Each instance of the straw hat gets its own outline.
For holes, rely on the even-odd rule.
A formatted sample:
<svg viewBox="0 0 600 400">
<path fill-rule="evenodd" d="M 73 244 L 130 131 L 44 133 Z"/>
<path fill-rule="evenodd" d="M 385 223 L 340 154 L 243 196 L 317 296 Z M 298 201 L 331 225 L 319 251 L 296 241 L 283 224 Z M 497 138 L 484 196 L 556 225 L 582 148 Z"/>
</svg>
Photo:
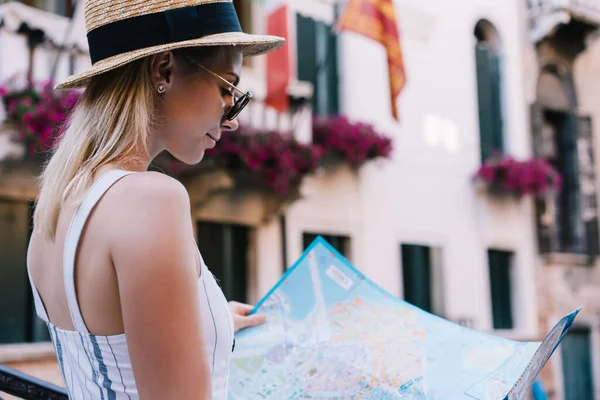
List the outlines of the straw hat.
<svg viewBox="0 0 600 400">
<path fill-rule="evenodd" d="M 74 74 L 55 87 L 59 89 L 85 87 L 89 78 L 117 68 L 137 59 L 164 51 L 187 47 L 225 45 L 241 46 L 244 56 L 253 56 L 267 53 L 277 49 L 286 42 L 282 37 L 247 34 L 242 32 L 232 0 L 87 0 L 85 4 L 85 21 L 92 65 L 90 69 Z"/>
</svg>

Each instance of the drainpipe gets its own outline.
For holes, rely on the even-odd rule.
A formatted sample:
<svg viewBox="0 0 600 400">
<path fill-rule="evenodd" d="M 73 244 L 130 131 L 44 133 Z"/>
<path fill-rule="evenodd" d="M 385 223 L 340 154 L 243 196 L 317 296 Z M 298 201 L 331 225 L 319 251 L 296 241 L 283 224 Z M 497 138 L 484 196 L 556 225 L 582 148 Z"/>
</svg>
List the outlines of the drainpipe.
<svg viewBox="0 0 600 400">
<path fill-rule="evenodd" d="M 287 224 L 286 217 L 284 213 L 282 213 L 279 218 L 281 234 L 281 240 L 282 262 L 282 273 L 286 272 L 288 267 L 287 254 Z"/>
</svg>

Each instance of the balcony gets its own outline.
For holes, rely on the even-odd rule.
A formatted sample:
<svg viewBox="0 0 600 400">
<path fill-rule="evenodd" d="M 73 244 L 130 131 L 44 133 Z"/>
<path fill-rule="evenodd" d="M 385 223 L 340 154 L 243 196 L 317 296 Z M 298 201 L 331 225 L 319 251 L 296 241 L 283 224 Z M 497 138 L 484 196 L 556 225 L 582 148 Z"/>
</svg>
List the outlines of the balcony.
<svg viewBox="0 0 600 400">
<path fill-rule="evenodd" d="M 309 144 L 312 140 L 312 107 L 311 103 L 313 92 L 312 86 L 309 82 L 293 81 L 289 86 L 287 92 L 290 99 L 290 106 L 287 112 L 281 113 L 265 104 L 264 100 L 266 92 L 266 82 L 262 73 L 257 73 L 258 69 L 244 68 L 242 76 L 241 90 L 253 92 L 253 99 L 239 116 L 238 120 L 243 125 L 261 130 L 273 130 L 291 133 L 299 142 Z"/>
<path fill-rule="evenodd" d="M 527 0 L 528 9 L 531 18 L 539 18 L 556 16 L 563 14 L 567 20 L 571 18 L 593 26 L 600 26 L 600 0 Z"/>
</svg>

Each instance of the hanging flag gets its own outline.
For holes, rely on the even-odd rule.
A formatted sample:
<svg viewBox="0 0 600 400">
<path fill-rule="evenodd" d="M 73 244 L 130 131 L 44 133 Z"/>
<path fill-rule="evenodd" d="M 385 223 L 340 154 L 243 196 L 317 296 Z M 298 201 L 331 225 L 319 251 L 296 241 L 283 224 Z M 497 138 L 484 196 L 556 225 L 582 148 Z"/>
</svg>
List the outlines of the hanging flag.
<svg viewBox="0 0 600 400">
<path fill-rule="evenodd" d="M 396 101 L 406 82 L 405 70 L 394 7 L 393 0 L 347 0 L 347 4 L 340 18 L 338 29 L 352 31 L 381 43 L 386 49 L 389 74 L 392 113 L 395 119 L 399 120 Z"/>
<path fill-rule="evenodd" d="M 287 111 L 289 104 L 289 99 L 287 94 L 287 90 L 291 75 L 290 64 L 288 22 L 288 6 L 286 0 L 265 0 L 264 5 L 267 18 L 267 34 L 282 37 L 286 39 L 286 45 L 276 51 L 267 54 L 266 58 L 267 84 L 267 92 L 265 100 L 266 104 L 280 112 Z"/>
</svg>

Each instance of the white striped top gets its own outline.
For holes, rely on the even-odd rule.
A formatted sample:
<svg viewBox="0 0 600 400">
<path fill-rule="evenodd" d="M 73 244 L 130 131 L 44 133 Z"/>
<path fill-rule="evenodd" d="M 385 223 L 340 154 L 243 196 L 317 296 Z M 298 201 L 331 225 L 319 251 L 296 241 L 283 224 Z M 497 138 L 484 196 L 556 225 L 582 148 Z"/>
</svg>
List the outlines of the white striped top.
<svg viewBox="0 0 600 400">
<path fill-rule="evenodd" d="M 131 363 L 125 334 L 110 336 L 102 336 L 90 334 L 82 318 L 76 297 L 74 279 L 75 257 L 80 237 L 90 212 L 106 191 L 121 178 L 133 172 L 118 170 L 113 170 L 104 175 L 94 183 L 74 213 L 64 245 L 64 283 L 70 311 L 75 331 L 63 330 L 53 325 L 49 320 L 43 303 L 30 275 L 29 276 L 38 317 L 47 323 L 70 399 L 117 400 L 135 400 L 139 399 Z M 198 289 L 201 295 L 202 323 L 205 334 L 205 341 L 212 368 L 213 399 L 227 399 L 228 373 L 234 341 L 233 321 L 225 296 L 198 252 L 201 264 L 201 276 L 198 281 Z"/>
</svg>

